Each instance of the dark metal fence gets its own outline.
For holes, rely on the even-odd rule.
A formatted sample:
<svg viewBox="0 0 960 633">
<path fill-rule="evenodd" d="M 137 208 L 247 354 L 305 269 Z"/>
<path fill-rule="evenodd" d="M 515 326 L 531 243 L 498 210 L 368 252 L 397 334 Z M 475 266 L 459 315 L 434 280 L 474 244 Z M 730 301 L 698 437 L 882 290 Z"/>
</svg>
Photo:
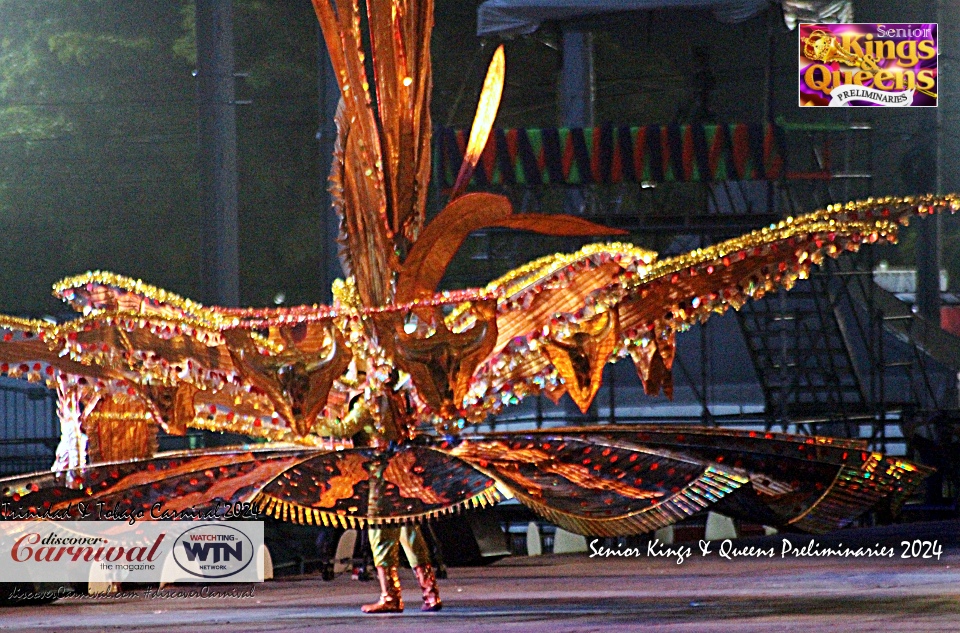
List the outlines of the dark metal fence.
<svg viewBox="0 0 960 633">
<path fill-rule="evenodd" d="M 42 386 L 9 379 L 0 379 L 0 475 L 9 475 L 49 469 L 53 462 L 56 448 L 59 441 L 59 422 L 57 416 L 55 392 Z"/>
</svg>

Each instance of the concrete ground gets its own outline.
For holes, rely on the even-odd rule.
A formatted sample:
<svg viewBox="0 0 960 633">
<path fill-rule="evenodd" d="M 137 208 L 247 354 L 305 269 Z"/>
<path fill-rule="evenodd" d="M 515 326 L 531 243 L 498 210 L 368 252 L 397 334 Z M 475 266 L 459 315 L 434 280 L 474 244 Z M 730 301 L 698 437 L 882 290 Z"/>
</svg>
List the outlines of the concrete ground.
<svg viewBox="0 0 960 633">
<path fill-rule="evenodd" d="M 327 584 L 317 576 L 282 579 L 255 586 L 210 585 L 210 590 L 235 592 L 243 597 L 175 597 L 175 592 L 201 591 L 199 586 L 177 586 L 158 596 L 135 591 L 106 599 L 63 599 L 49 605 L 0 609 L 0 630 L 27 631 L 225 632 L 282 631 L 380 631 L 428 633 L 455 630 L 497 633 L 619 631 L 683 632 L 880 631 L 903 633 L 960 631 L 960 550 L 955 547 L 958 523 L 946 523 L 928 529 L 902 526 L 894 530 L 848 532 L 816 539 L 816 548 L 891 545 L 892 557 L 781 557 L 781 536 L 737 542 L 736 547 L 774 548 L 774 556 L 757 558 L 741 551 L 727 559 L 717 556 L 718 543 L 712 543 L 710 555 L 702 556 L 696 542 L 681 565 L 674 556 L 647 557 L 601 557 L 578 554 L 506 559 L 488 567 L 450 569 L 450 577 L 440 584 L 445 607 L 440 613 L 421 614 L 413 573 L 401 570 L 408 608 L 402 615 L 372 616 L 360 613 L 359 605 L 376 597 L 376 583 L 359 583 L 344 575 Z M 949 545 L 939 557 L 924 559 L 919 547 L 915 557 L 901 558 L 905 538 Z M 810 536 L 791 539 L 796 548 L 809 543 Z"/>
</svg>

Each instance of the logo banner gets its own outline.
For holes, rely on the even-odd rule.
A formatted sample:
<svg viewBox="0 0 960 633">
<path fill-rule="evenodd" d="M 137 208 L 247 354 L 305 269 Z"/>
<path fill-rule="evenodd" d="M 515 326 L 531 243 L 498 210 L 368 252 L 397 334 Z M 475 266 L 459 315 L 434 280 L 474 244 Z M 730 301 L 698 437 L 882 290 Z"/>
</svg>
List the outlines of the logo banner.
<svg viewBox="0 0 960 633">
<path fill-rule="evenodd" d="M 192 582 L 262 582 L 264 578 L 263 522 L 259 521 L 146 521 L 134 523 L 115 521 L 0 521 L 0 564 L 7 577 L 38 582 L 132 582 L 153 583 Z"/>
<path fill-rule="evenodd" d="M 801 24 L 799 30 L 799 105 L 819 107 L 853 106 L 858 107 L 936 107 L 938 102 L 938 25 L 934 23 L 851 23 L 847 24 Z"/>
<path fill-rule="evenodd" d="M 851 105 L 851 102 L 857 100 L 868 101 L 876 105 L 887 106 L 911 106 L 915 94 L 915 90 L 906 90 L 902 92 L 886 92 L 856 85 L 842 85 L 833 90 L 829 107 L 839 107 Z"/>
</svg>

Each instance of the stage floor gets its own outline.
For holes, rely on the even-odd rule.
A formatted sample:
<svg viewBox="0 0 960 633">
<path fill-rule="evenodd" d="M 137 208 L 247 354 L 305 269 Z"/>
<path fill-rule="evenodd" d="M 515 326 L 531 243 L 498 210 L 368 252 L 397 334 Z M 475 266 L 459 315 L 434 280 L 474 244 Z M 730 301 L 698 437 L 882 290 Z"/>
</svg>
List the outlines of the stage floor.
<svg viewBox="0 0 960 633">
<path fill-rule="evenodd" d="M 900 558 L 903 547 L 895 546 L 894 557 L 862 557 L 780 558 L 781 539 L 751 540 L 753 546 L 776 548 L 774 558 L 733 557 L 729 561 L 714 554 L 704 557 L 693 542 L 691 555 L 679 565 L 675 557 L 591 558 L 586 554 L 507 559 L 489 567 L 450 569 L 450 577 L 440 583 L 445 607 L 440 613 L 421 614 L 417 587 L 410 570 L 401 570 L 408 609 L 402 615 L 376 616 L 361 614 L 359 604 L 376 598 L 377 584 L 352 581 L 346 575 L 328 583 L 315 576 L 281 579 L 253 587 L 247 586 L 209 586 L 214 590 L 248 594 L 243 597 L 176 598 L 169 593 L 199 591 L 197 586 L 170 587 L 162 598 L 138 592 L 115 598 L 95 600 L 66 599 L 44 606 L 0 609 L 0 630 L 24 631 L 229 632 L 330 630 L 338 633 L 379 631 L 429 633 L 455 630 L 498 633 L 617 631 L 685 632 L 880 631 L 904 633 L 923 631 L 960 631 L 960 552 L 950 541 L 956 539 L 956 522 L 922 534 L 902 525 L 903 539 L 945 536 L 949 546 L 938 559 Z M 858 538 L 818 538 L 816 547 L 836 547 L 840 542 L 872 546 L 869 531 Z M 796 547 L 807 543 L 811 537 L 793 539 Z M 899 535 L 886 533 L 886 542 L 895 542 Z"/>
</svg>

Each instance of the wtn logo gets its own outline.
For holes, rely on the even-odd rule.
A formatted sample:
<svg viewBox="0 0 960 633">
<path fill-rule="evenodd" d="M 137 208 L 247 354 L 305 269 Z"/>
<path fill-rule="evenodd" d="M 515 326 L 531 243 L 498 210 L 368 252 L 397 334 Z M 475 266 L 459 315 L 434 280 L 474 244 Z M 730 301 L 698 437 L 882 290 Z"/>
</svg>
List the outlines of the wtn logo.
<svg viewBox="0 0 960 633">
<path fill-rule="evenodd" d="M 191 543 L 181 541 L 188 561 L 193 562 L 198 559 L 203 562 L 219 563 L 222 559 L 225 562 L 231 561 L 231 557 L 238 561 L 243 561 L 243 542 L 238 540 L 233 548 L 227 543 Z M 211 551 L 213 552 L 213 560 L 209 562 L 208 558 Z"/>
<path fill-rule="evenodd" d="M 262 531 L 262 523 L 254 522 L 240 524 L 241 529 L 221 522 L 216 524 L 206 524 L 190 527 L 180 534 L 173 549 L 173 558 L 182 571 L 193 577 L 209 580 L 224 580 L 231 577 L 234 581 L 251 580 L 261 581 L 262 576 L 262 566 L 254 563 L 258 560 L 257 553 L 263 542 Z M 249 536 L 248 531 L 257 537 L 255 541 Z"/>
</svg>

